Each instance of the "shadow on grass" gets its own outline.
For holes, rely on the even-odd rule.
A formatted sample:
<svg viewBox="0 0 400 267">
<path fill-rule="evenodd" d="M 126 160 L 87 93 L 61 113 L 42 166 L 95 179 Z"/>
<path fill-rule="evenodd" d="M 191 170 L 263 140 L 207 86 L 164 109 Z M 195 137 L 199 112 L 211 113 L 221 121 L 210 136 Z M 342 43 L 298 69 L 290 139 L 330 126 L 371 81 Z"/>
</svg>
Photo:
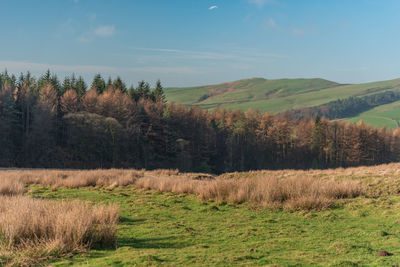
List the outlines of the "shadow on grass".
<svg viewBox="0 0 400 267">
<path fill-rule="evenodd" d="M 128 238 L 119 238 L 117 241 L 117 247 L 122 247 L 126 246 L 134 248 L 146 248 L 144 249 L 152 248 L 156 249 L 157 248 L 164 248 L 169 249 L 167 248 L 177 249 L 186 247 L 191 245 L 184 242 L 178 240 L 177 238 L 173 237 L 162 237 L 160 238 L 146 238 L 142 239 Z"/>
<path fill-rule="evenodd" d="M 146 219 L 141 218 L 135 219 L 128 217 L 122 216 L 121 215 L 119 219 L 120 223 L 121 223 L 125 225 L 132 225 L 137 223 L 146 221 Z"/>
</svg>

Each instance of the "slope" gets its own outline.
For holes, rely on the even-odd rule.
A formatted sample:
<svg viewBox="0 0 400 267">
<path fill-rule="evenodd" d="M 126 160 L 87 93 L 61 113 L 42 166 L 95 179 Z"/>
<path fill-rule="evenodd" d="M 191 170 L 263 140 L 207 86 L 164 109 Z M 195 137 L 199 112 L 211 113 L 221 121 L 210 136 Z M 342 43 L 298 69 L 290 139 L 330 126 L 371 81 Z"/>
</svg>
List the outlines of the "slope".
<svg viewBox="0 0 400 267">
<path fill-rule="evenodd" d="M 374 82 L 359 84 L 349 84 L 345 85 L 322 79 L 285 79 L 269 80 L 261 78 L 252 78 L 214 85 L 180 88 L 166 88 L 167 101 L 175 102 L 192 106 L 196 106 L 207 109 L 213 109 L 218 107 L 233 110 L 237 109 L 245 111 L 249 109 L 257 109 L 262 112 L 276 113 L 299 108 L 319 106 L 335 100 L 348 98 L 352 96 L 359 97 L 377 94 L 390 91 L 395 92 L 400 92 L 400 79 Z M 353 117 L 344 119 L 351 122 L 357 122 L 361 120 L 372 126 L 382 127 L 385 126 L 393 129 L 397 127 L 397 121 L 400 121 L 400 100 L 392 103 L 379 106 Z"/>
<path fill-rule="evenodd" d="M 214 108 L 218 106 L 223 106 L 228 108 L 233 105 L 250 102 L 256 102 L 260 100 L 266 100 L 279 98 L 283 98 L 302 93 L 319 91 L 319 90 L 338 86 L 337 83 L 321 79 L 290 79 L 268 80 L 261 78 L 254 78 L 252 79 L 247 79 L 215 85 L 202 86 L 198 87 L 178 88 L 167 88 L 166 93 L 168 101 L 176 102 L 189 105 L 197 105 L 206 108 Z"/>
<path fill-rule="evenodd" d="M 388 91 L 400 91 L 400 79 L 360 84 L 343 85 L 323 79 L 288 79 L 268 80 L 260 78 L 253 78 L 215 85 L 181 88 L 167 88 L 166 93 L 168 101 L 175 102 L 192 106 L 198 106 L 202 108 L 211 109 L 218 107 L 230 109 L 248 110 L 249 108 L 253 109 L 257 109 L 262 112 L 269 112 L 276 113 L 291 109 L 314 106 L 323 104 L 333 100 L 341 99 L 352 96 L 363 96 Z"/>
<path fill-rule="evenodd" d="M 400 101 L 396 101 L 396 102 L 384 105 L 379 106 L 367 111 L 362 113 L 357 116 L 350 118 L 345 119 L 351 122 L 357 122 L 361 120 L 367 124 L 374 126 L 381 127 L 385 126 L 391 129 L 394 129 L 398 127 L 398 122 L 400 122 Z"/>
</svg>

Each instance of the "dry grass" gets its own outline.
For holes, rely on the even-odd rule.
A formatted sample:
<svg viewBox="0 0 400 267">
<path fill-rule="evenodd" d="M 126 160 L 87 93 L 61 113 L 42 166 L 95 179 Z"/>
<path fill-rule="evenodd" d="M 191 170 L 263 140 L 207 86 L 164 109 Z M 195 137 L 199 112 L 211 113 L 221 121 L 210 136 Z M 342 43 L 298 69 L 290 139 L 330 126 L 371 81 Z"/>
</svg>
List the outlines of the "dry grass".
<svg viewBox="0 0 400 267">
<path fill-rule="evenodd" d="M 4 170 L 0 171 L 0 195 L 22 195 L 24 192 L 25 185 L 39 184 L 41 185 L 48 186 L 54 189 L 63 187 L 64 188 L 77 188 L 91 186 L 105 186 L 112 187 L 125 186 L 135 184 L 139 178 L 148 177 L 186 177 L 194 179 L 200 179 L 212 177 L 211 175 L 205 174 L 196 174 L 190 173 L 184 174 L 180 174 L 178 170 L 156 170 L 152 171 L 136 170 L 108 169 L 110 170 Z"/>
<path fill-rule="evenodd" d="M 297 209 L 321 209 L 331 206 L 336 199 L 350 198 L 362 195 L 377 197 L 382 195 L 397 194 L 400 190 L 400 163 L 393 164 L 343 169 L 317 170 L 307 170 L 257 171 L 228 173 L 217 177 L 205 174 L 181 173 L 176 170 L 157 170 L 153 171 L 135 170 L 120 170 L 116 169 L 106 170 L 75 171 L 55 170 L 18 170 L 0 171 L 0 194 L 7 195 L 22 194 L 25 184 L 39 184 L 56 188 L 62 187 L 71 188 L 77 188 L 87 186 L 106 186 L 111 187 L 131 185 L 141 188 L 168 192 L 197 194 L 203 200 L 227 201 L 232 203 L 249 202 L 265 206 L 276 206 Z"/>
<path fill-rule="evenodd" d="M 114 187 L 119 186 L 125 186 L 134 183 L 136 179 L 143 176 L 144 171 L 138 170 L 122 170 L 112 169 L 110 170 L 96 170 L 74 171 L 53 170 L 17 171 L 9 171 L 9 174 L 14 176 L 14 180 L 19 180 L 26 184 L 39 184 L 56 188 L 62 187 L 69 188 L 77 188 L 89 186 L 110 186 Z"/>
<path fill-rule="evenodd" d="M 51 256 L 55 257 L 84 250 L 96 245 L 107 246 L 114 246 L 116 226 L 118 219 L 118 208 L 114 205 L 93 205 L 76 201 L 68 202 L 58 202 L 47 200 L 42 200 L 21 196 L 0 196 L 0 255 L 7 256 L 14 255 L 13 260 L 18 259 L 18 262 L 10 262 L 7 264 L 21 265 L 25 265 L 37 264 Z"/>
<path fill-rule="evenodd" d="M 227 173 L 217 177 L 220 179 L 233 179 L 250 178 L 254 179 L 262 177 L 274 177 L 278 179 L 285 179 L 301 177 L 306 177 L 325 180 L 345 181 L 350 180 L 359 181 L 364 187 L 366 196 L 371 197 L 376 197 L 388 195 L 397 195 L 400 191 L 400 163 L 391 163 L 381 165 L 360 167 L 331 169 L 323 170 L 285 170 L 271 171 L 267 170 L 259 171 L 241 172 Z"/>
<path fill-rule="evenodd" d="M 23 182 L 19 179 L 10 179 L 9 177 L 5 178 L 3 177 L 0 181 L 0 195 L 11 195 L 9 196 L 16 195 L 21 195 L 24 193 L 25 183 Z"/>
<path fill-rule="evenodd" d="M 266 207 L 279 207 L 298 210 L 304 209 L 308 210 L 313 209 L 321 210 L 330 207 L 334 203 L 335 199 L 349 198 L 353 198 L 365 193 L 359 181 L 345 181 L 325 180 L 301 177 L 284 179 L 278 179 L 274 177 L 267 177 L 251 179 L 247 178 L 233 179 L 223 179 L 195 180 L 186 178 L 174 177 L 145 177 L 138 180 L 134 185 L 146 189 L 151 189 L 164 192 L 185 193 L 192 193 L 198 195 L 202 201 L 214 200 L 221 202 L 225 201 L 235 203 L 249 202 Z"/>
</svg>

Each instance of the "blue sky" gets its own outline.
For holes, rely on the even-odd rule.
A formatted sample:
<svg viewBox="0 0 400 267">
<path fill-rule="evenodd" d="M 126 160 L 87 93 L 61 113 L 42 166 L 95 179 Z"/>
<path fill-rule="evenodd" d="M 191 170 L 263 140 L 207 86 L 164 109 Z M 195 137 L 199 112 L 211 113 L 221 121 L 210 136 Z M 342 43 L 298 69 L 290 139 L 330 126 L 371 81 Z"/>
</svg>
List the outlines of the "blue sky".
<svg viewBox="0 0 400 267">
<path fill-rule="evenodd" d="M 216 83 L 254 77 L 274 78 L 319 77 L 343 83 L 355 83 L 400 78 L 400 1 L 392 0 L 236 0 L 69 0 L 0 0 L 1 7 L 0 68 L 15 73 L 30 71 L 37 76 L 48 69 L 62 76 L 74 73 L 82 75 L 89 83 L 95 73 L 100 73 L 106 77 L 120 75 L 129 85 L 143 79 L 153 83 L 160 78 L 165 86 L 186 86 Z"/>
</svg>

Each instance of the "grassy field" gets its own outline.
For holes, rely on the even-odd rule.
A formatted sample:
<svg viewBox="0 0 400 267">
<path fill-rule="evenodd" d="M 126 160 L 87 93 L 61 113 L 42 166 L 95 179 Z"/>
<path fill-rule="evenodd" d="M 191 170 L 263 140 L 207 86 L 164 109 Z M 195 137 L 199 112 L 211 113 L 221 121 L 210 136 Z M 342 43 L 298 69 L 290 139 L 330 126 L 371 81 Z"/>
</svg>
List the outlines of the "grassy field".
<svg viewBox="0 0 400 267">
<path fill-rule="evenodd" d="M 247 111 L 249 109 L 257 109 L 262 112 L 278 113 L 286 110 L 320 105 L 334 100 L 346 98 L 352 96 L 363 96 L 391 90 L 396 92 L 400 91 L 400 79 L 362 84 L 342 85 L 329 81 L 321 79 L 290 79 L 268 80 L 260 78 L 255 78 L 216 85 L 212 85 L 200 87 L 182 88 L 168 88 L 165 90 L 168 101 L 191 105 L 199 106 L 206 109 L 213 109 L 217 107 Z M 400 117 L 400 101 L 388 105 L 382 106 L 382 111 L 379 106 L 376 110 L 371 111 L 354 118 L 349 118 L 352 123 L 361 119 L 373 126 L 386 126 L 392 128 L 396 128 L 395 120 Z"/>
<path fill-rule="evenodd" d="M 120 219 L 117 227 L 116 248 L 94 249 L 65 257 L 50 258 L 42 263 L 57 266 L 156 266 L 160 265 L 175 266 L 214 266 L 250 266 L 393 266 L 400 263 L 400 197 L 398 193 L 400 189 L 400 163 L 373 167 L 366 167 L 320 171 L 266 171 L 225 174 L 210 180 L 210 176 L 178 174 L 174 172 L 145 172 L 142 176 L 125 171 L 99 171 L 88 174 L 83 172 L 31 171 L 16 173 L 0 172 L 0 177 L 19 177 L 32 184 L 25 188 L 26 196 L 55 202 L 72 200 L 100 204 L 115 204 L 119 206 Z M 263 179 L 276 179 L 283 182 L 295 178 L 313 179 L 319 181 L 353 181 L 358 183 L 365 189 L 363 194 L 354 198 L 337 199 L 332 206 L 320 210 L 288 209 L 277 207 L 260 206 L 255 202 L 240 202 L 203 200 L 194 194 L 167 192 L 183 190 L 175 187 L 168 182 L 160 184 L 160 177 L 176 180 L 182 179 L 211 183 L 215 180 L 228 181 L 238 181 Z M 152 190 L 140 183 L 141 179 L 149 179 L 149 185 L 164 191 Z M 377 254 L 383 250 L 387 251 L 392 255 L 382 258 Z"/>
<path fill-rule="evenodd" d="M 400 101 L 398 101 L 393 103 L 382 105 L 370 110 L 362 113 L 355 117 L 347 119 L 348 121 L 353 122 L 357 122 L 362 119 L 365 123 L 375 126 L 381 127 L 385 126 L 391 129 L 394 129 L 398 127 L 398 122 L 400 122 Z"/>
</svg>

